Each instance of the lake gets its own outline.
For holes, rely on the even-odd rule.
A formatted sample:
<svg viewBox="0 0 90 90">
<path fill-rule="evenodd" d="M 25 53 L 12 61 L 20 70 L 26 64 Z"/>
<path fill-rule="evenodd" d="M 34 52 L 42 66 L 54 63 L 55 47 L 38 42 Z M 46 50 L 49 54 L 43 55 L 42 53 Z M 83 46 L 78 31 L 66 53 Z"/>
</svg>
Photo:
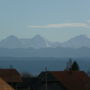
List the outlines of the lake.
<svg viewBox="0 0 90 90">
<path fill-rule="evenodd" d="M 48 71 L 53 71 L 64 70 L 66 67 L 66 63 L 68 62 L 69 58 L 53 58 L 49 57 L 51 58 L 47 58 L 33 57 L 23 57 L 25 58 L 21 57 L 0 57 L 0 68 L 12 68 L 10 67 L 15 68 L 20 72 L 27 72 L 31 73 L 35 75 L 39 74 L 41 71 L 45 71 L 45 67 L 47 67 Z M 90 71 L 90 58 L 74 58 L 72 59 L 77 61 L 79 65 L 81 70 L 83 70 L 87 72 L 88 71 Z"/>
</svg>

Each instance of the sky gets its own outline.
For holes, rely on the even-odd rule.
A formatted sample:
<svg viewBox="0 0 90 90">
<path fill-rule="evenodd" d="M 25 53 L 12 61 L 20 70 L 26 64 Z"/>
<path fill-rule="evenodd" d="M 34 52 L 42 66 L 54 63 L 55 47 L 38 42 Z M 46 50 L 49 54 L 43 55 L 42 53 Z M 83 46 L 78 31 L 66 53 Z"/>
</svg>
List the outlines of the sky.
<svg viewBox="0 0 90 90">
<path fill-rule="evenodd" d="M 73 37 L 80 35 L 82 35 L 82 34 L 87 36 L 90 37 L 90 0 L 0 0 L 0 40 L 1 40 L 11 35 L 14 35 L 20 38 L 31 38 L 35 36 L 36 35 L 40 35 L 47 39 L 51 41 L 58 41 L 62 42 L 68 40 Z"/>
</svg>

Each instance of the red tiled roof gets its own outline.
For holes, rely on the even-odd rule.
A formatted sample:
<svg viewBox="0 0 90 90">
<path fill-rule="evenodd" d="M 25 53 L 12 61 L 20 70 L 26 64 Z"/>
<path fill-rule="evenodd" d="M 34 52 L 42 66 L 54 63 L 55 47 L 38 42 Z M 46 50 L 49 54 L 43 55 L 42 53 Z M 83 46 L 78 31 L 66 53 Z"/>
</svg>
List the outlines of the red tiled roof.
<svg viewBox="0 0 90 90">
<path fill-rule="evenodd" d="M 0 77 L 7 82 L 22 82 L 21 75 L 19 73 L 16 69 L 0 69 Z"/>
<path fill-rule="evenodd" d="M 0 78 L 0 90 L 15 90 L 3 80 Z"/>
<path fill-rule="evenodd" d="M 89 81 L 87 74 L 82 71 L 55 71 L 53 72 L 54 71 L 50 72 L 55 78 L 56 76 L 56 80 L 57 79 L 63 84 L 66 89 L 67 87 L 67 90 L 89 90 L 90 88 L 89 89 L 88 79 Z"/>
</svg>

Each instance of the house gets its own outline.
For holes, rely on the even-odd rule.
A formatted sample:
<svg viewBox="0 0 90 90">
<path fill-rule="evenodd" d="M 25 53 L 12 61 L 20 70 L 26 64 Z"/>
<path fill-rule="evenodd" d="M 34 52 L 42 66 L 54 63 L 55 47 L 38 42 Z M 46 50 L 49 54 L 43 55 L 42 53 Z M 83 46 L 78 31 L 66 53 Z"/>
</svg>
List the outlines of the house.
<svg viewBox="0 0 90 90">
<path fill-rule="evenodd" d="M 85 72 L 81 71 L 63 71 L 59 72 L 51 72 L 53 76 L 55 76 L 60 82 L 61 83 L 62 83 L 65 88 L 66 86 L 66 90 L 90 90 L 90 89 L 89 85 L 90 86 L 89 82 L 89 78 Z"/>
<path fill-rule="evenodd" d="M 24 88 L 28 88 L 27 89 L 28 90 L 33 90 L 34 87 L 36 83 L 36 81 L 39 81 L 38 77 L 23 77 L 23 80 L 24 84 L 23 82 L 24 86 L 23 84 Z M 26 89 L 25 89 L 25 90 L 26 90 Z"/>
<path fill-rule="evenodd" d="M 5 81 L 15 89 L 16 89 L 20 86 L 18 85 L 21 85 L 22 81 L 23 83 L 22 78 L 19 72 L 15 69 L 0 69 L 0 78 L 1 78 Z"/>
<path fill-rule="evenodd" d="M 33 88 L 31 89 L 34 90 L 90 90 L 90 85 L 89 80 L 90 80 L 86 73 L 82 71 L 48 71 L 40 73 L 40 75 L 38 77 L 39 80 L 37 81 L 36 82 Z"/>
<path fill-rule="evenodd" d="M 12 87 L 3 80 L 0 78 L 0 90 L 14 90 Z"/>
</svg>

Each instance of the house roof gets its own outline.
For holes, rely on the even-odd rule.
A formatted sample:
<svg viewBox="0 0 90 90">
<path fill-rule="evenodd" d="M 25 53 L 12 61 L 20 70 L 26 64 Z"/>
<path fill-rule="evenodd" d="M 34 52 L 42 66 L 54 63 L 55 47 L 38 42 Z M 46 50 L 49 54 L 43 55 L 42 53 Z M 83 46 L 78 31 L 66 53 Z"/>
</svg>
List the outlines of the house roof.
<svg viewBox="0 0 90 90">
<path fill-rule="evenodd" d="M 0 77 L 7 82 L 11 83 L 12 82 L 22 82 L 21 76 L 17 70 L 15 69 L 0 69 Z"/>
<path fill-rule="evenodd" d="M 89 86 L 90 86 L 88 83 L 89 78 L 88 77 L 86 73 L 82 71 L 51 71 L 53 72 L 48 72 L 50 73 L 55 77 L 56 77 L 57 80 L 61 82 L 59 83 L 62 83 L 65 88 L 67 88 L 67 90 L 85 90 L 89 90 L 90 88 Z M 89 89 L 88 89 L 88 88 L 89 88 Z"/>
<path fill-rule="evenodd" d="M 3 80 L 0 78 L 0 90 L 15 90 Z"/>
</svg>

